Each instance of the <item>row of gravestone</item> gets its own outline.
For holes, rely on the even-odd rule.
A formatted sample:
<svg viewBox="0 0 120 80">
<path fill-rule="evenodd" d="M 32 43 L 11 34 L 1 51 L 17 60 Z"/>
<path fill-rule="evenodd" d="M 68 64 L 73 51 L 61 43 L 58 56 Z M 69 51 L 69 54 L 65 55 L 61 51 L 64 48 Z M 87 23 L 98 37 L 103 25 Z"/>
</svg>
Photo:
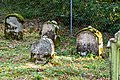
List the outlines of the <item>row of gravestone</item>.
<svg viewBox="0 0 120 80">
<path fill-rule="evenodd" d="M 52 20 L 53 21 L 49 21 L 45 22 L 42 26 L 42 30 L 41 28 L 42 31 L 40 31 L 41 33 L 41 39 L 38 41 L 32 44 L 31 51 L 31 58 L 35 59 L 35 62 L 38 63 L 45 63 L 48 59 L 49 58 L 53 55 L 54 51 L 54 48 L 58 43 L 60 39 L 59 35 L 58 34 L 59 27 L 56 21 Z M 77 34 L 76 44 L 77 52 L 78 52 L 83 56 L 88 54 L 86 53 L 92 53 L 96 55 L 101 55 L 103 52 L 103 46 L 102 35 L 99 31 L 94 28 L 90 26 L 86 28 L 80 30 Z M 23 28 L 24 18 L 20 15 L 15 13 L 13 14 L 8 14 L 5 18 L 5 31 L 4 29 L 5 38 L 9 39 L 9 38 L 13 39 L 17 39 L 18 40 L 23 39 Z"/>
<path fill-rule="evenodd" d="M 45 63 L 51 58 L 54 53 L 54 46 L 57 42 L 57 40 L 59 40 L 58 32 L 59 28 L 56 21 L 47 21 L 49 22 L 45 22 L 43 25 L 41 33 L 41 39 L 36 42 L 32 44 L 31 51 L 31 59 L 35 59 L 35 63 Z M 77 35 L 76 44 L 77 52 L 80 52 L 81 55 L 85 55 L 89 52 L 91 52 L 97 55 L 99 55 L 103 54 L 103 47 L 102 34 L 97 30 L 95 29 L 90 26 L 88 27 L 83 29 L 78 32 Z M 110 52 L 111 72 L 111 79 L 114 80 L 119 80 L 120 78 L 120 32 L 118 32 L 117 34 L 116 32 L 115 38 L 109 40 L 108 45 Z M 17 14 L 10 14 L 6 16 L 5 21 L 5 27 L 4 34 L 5 32 L 5 37 L 8 38 L 18 39 L 18 40 L 23 38 L 23 30 L 22 25 L 24 21 L 24 19 L 21 15 Z"/>
<path fill-rule="evenodd" d="M 59 28 L 57 25 L 57 22 L 53 21 L 49 21 L 45 23 L 44 24 L 41 33 L 41 39 L 33 44 L 31 48 L 31 58 L 34 59 L 35 59 L 35 63 L 46 63 L 48 59 L 52 58 L 51 57 L 54 53 L 54 44 L 56 44 L 58 38 L 59 41 L 58 32 L 57 32 Z M 88 28 L 85 28 L 79 31 L 78 33 L 76 42 L 77 52 L 80 52 L 81 55 L 85 55 L 89 52 L 96 53 L 94 54 L 101 55 L 103 52 L 103 47 L 102 34 L 97 30 L 96 29 L 89 26 Z M 114 80 L 119 80 L 120 78 L 120 70 L 119 66 L 120 58 L 120 32 L 116 33 L 114 40 L 112 37 L 108 43 L 108 48 L 109 47 L 110 47 L 110 54 L 111 69 L 111 79 Z M 22 34 L 22 25 L 24 21 L 24 19 L 19 15 L 18 17 L 18 14 L 9 14 L 5 19 L 5 28 L 4 33 L 5 31 L 5 37 L 7 38 L 22 39 L 23 35 Z M 111 46 L 110 46 L 109 45 L 111 44 Z M 109 43 L 110 41 L 111 43 Z"/>
<path fill-rule="evenodd" d="M 44 23 L 42 28 L 41 35 L 41 39 L 38 41 L 32 44 L 31 51 L 31 59 L 35 60 L 35 63 L 45 64 L 51 57 L 52 59 L 53 54 L 54 56 L 54 51 L 56 43 L 59 38 L 58 39 L 58 34 L 59 26 L 58 26 L 56 21 L 48 21 Z"/>
</svg>

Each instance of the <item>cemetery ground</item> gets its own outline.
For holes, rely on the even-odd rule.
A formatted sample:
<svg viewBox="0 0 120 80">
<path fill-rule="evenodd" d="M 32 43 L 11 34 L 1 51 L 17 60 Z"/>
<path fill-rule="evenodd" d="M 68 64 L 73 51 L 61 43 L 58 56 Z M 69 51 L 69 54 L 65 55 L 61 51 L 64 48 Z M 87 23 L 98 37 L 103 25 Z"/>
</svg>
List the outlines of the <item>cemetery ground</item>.
<svg viewBox="0 0 120 80">
<path fill-rule="evenodd" d="M 62 31 L 60 36 L 61 41 L 60 45 L 55 48 L 56 53 L 53 59 L 51 60 L 46 64 L 45 65 L 41 64 L 35 64 L 35 63 L 30 61 L 30 52 L 31 44 L 36 41 L 40 39 L 39 34 L 39 32 L 32 31 L 34 32 L 32 33 L 25 33 L 23 40 L 19 41 L 13 40 L 7 40 L 3 37 L 4 35 L 3 31 L 0 31 L 0 80 L 110 80 L 110 76 L 109 71 L 110 71 L 109 67 L 109 63 L 108 58 L 95 57 L 94 55 L 89 55 L 86 57 L 80 57 L 79 54 L 75 54 L 76 37 L 69 37 L 69 31 L 66 31 L 69 29 L 66 29 Z"/>
</svg>

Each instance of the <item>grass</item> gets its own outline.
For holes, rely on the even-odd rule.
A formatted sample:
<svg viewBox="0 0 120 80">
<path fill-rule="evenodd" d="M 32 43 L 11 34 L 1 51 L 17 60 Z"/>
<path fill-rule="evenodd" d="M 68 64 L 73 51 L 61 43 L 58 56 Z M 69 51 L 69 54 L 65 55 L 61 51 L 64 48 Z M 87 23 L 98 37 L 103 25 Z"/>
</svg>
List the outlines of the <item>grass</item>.
<svg viewBox="0 0 120 80">
<path fill-rule="evenodd" d="M 24 34 L 24 39 L 23 41 L 9 40 L 4 39 L 3 35 L 4 35 L 1 31 L 0 33 L 0 80 L 109 80 L 110 75 L 109 74 L 109 62 L 107 58 L 105 59 L 98 57 L 93 58 L 93 56 L 82 57 L 77 54 L 73 54 L 75 53 L 75 42 L 76 38 L 74 37 L 70 37 L 65 35 L 61 35 L 61 41 L 60 46 L 57 47 L 56 50 L 57 53 L 55 57 L 46 64 L 44 65 L 38 64 L 34 64 L 34 63 L 30 61 L 30 52 L 31 44 L 35 41 L 39 39 L 39 37 L 38 32 L 30 34 L 28 32 L 25 36 Z"/>
</svg>

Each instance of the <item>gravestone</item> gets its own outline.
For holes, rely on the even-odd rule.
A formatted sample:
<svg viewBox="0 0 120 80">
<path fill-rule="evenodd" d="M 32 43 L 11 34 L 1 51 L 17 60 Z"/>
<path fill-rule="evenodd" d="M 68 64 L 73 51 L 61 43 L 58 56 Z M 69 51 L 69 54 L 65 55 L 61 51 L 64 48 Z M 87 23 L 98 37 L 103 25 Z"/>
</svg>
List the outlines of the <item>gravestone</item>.
<svg viewBox="0 0 120 80">
<path fill-rule="evenodd" d="M 110 80 L 120 80 L 120 31 L 119 31 L 115 34 L 115 38 L 111 38 L 108 42 L 107 48 L 108 46 L 109 49 L 109 53 L 110 67 Z"/>
<path fill-rule="evenodd" d="M 48 36 L 43 36 L 40 40 L 32 44 L 31 49 L 31 59 L 36 61 L 34 62 L 37 64 L 43 64 L 47 62 L 52 56 L 54 52 L 54 46 L 53 41 L 49 38 L 46 37 Z"/>
<path fill-rule="evenodd" d="M 58 33 L 59 27 L 56 21 L 52 20 L 53 21 L 48 21 L 43 24 L 41 33 L 41 37 L 46 36 L 51 39 L 52 39 L 54 43 L 59 39 Z"/>
<path fill-rule="evenodd" d="M 23 26 L 24 18 L 20 15 L 15 13 L 13 14 L 8 14 L 5 18 L 5 29 L 4 30 L 5 38 L 10 39 L 17 39 L 18 40 L 23 39 Z"/>
<path fill-rule="evenodd" d="M 77 33 L 77 37 L 76 42 L 77 53 L 80 53 L 80 55 L 85 56 L 89 53 L 92 53 L 96 55 L 101 55 L 103 52 L 103 46 L 102 35 L 99 31 L 94 28 L 90 26 L 86 28 L 84 28 Z"/>
</svg>

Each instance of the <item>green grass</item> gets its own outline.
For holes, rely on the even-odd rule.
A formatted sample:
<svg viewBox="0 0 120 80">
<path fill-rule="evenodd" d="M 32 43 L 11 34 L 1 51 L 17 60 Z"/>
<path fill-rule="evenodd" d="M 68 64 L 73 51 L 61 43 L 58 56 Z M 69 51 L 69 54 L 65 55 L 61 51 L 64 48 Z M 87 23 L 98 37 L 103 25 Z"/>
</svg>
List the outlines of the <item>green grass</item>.
<svg viewBox="0 0 120 80">
<path fill-rule="evenodd" d="M 42 64 L 37 65 L 30 61 L 30 52 L 31 44 L 35 41 L 39 39 L 39 36 L 37 32 L 35 33 L 29 34 L 28 32 L 25 36 L 24 34 L 24 39 L 23 41 L 9 40 L 4 39 L 3 34 L 4 36 L 4 34 L 0 32 L 0 80 L 98 80 L 109 80 L 110 75 L 109 74 L 109 64 L 108 59 L 103 59 L 99 57 L 92 58 L 94 57 L 92 56 L 85 57 L 81 57 L 77 54 L 73 54 L 75 53 L 75 42 L 76 38 L 74 37 L 65 36 L 61 35 L 61 41 L 60 46 L 56 48 L 56 52 L 57 52 L 56 56 L 49 62 L 45 65 L 40 65 Z"/>
</svg>

